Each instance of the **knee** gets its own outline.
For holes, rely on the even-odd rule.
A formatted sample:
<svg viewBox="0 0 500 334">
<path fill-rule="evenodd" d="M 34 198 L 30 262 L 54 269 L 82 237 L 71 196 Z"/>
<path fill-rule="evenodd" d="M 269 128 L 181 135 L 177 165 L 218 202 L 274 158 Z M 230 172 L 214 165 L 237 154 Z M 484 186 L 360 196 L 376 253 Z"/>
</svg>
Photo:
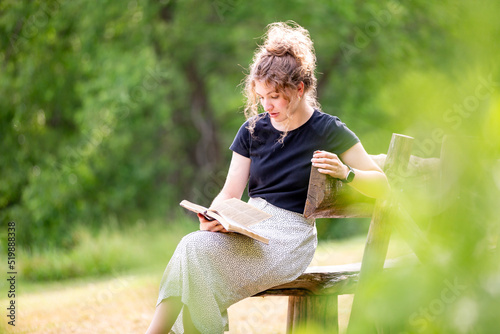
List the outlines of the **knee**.
<svg viewBox="0 0 500 334">
<path fill-rule="evenodd" d="M 207 234 L 207 231 L 195 231 L 186 235 L 181 239 L 179 243 L 179 247 L 181 247 L 185 248 L 198 243 L 204 243 L 204 239 L 206 239 L 205 234 Z"/>
<path fill-rule="evenodd" d="M 214 250 L 215 240 L 213 240 L 217 233 L 216 232 L 202 231 L 196 231 L 191 233 L 190 233 L 182 238 L 178 246 L 183 250 L 192 251 L 199 253 L 203 253 L 208 252 Z"/>
</svg>

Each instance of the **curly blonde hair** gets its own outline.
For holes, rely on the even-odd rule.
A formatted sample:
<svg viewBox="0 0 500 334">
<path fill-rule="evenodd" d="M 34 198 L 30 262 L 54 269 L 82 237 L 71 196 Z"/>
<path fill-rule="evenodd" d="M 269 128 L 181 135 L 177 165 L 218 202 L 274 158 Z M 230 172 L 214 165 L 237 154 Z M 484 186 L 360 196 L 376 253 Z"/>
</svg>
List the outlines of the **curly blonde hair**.
<svg viewBox="0 0 500 334">
<path fill-rule="evenodd" d="M 262 81 L 284 94 L 285 99 L 290 100 L 290 92 L 298 88 L 302 81 L 304 85 L 304 97 L 309 105 L 316 109 L 320 108 L 316 95 L 317 80 L 315 76 L 316 58 L 313 44 L 308 31 L 293 21 L 272 23 L 268 25 L 264 44 L 259 46 L 256 51 L 249 69 L 249 73 L 245 79 L 244 95 L 246 99 L 244 113 L 249 122 L 248 128 L 252 134 L 255 124 L 262 116 L 257 116 L 259 112 L 259 102 L 255 90 L 255 81 Z"/>
</svg>

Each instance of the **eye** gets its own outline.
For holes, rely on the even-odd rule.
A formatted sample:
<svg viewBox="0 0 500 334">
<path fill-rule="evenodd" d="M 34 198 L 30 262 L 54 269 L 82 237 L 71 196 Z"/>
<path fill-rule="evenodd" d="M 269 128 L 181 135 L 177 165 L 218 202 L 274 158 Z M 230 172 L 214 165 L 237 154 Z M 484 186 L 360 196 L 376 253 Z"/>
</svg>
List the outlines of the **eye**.
<svg viewBox="0 0 500 334">
<path fill-rule="evenodd" d="M 274 95 L 270 97 L 273 99 L 278 99 L 279 97 L 279 95 Z"/>
</svg>

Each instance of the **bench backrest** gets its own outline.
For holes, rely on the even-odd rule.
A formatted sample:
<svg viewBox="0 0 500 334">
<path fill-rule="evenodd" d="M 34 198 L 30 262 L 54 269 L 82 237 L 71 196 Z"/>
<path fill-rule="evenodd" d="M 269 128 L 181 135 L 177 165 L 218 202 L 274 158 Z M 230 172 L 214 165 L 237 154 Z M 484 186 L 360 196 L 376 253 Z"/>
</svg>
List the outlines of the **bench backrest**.
<svg viewBox="0 0 500 334">
<path fill-rule="evenodd" d="M 393 134 L 386 157 L 378 156 L 376 160 L 385 172 L 391 186 L 391 195 L 386 198 L 376 200 L 366 197 L 341 181 L 320 173 L 313 167 L 311 171 L 308 194 L 304 213 L 305 217 L 328 218 L 372 217 L 366 241 L 360 273 L 350 317 L 349 326 L 363 316 L 360 306 L 364 303 L 363 298 L 363 288 L 367 281 L 383 269 L 393 225 L 400 225 L 392 223 L 396 216 L 401 217 L 400 207 L 395 197 L 404 189 L 404 182 L 412 171 L 408 169 L 411 153 L 413 138 L 398 134 Z M 425 247 L 428 243 L 417 225 L 411 219 L 407 213 L 402 235 L 411 235 L 412 241 L 416 236 L 418 241 L 413 241 L 414 250 L 418 254 L 419 247 Z M 420 163 L 421 167 L 430 165 Z M 395 215 L 396 210 L 400 215 Z"/>
<path fill-rule="evenodd" d="M 318 172 L 317 168 L 313 167 L 311 170 L 308 193 L 304 213 L 305 217 L 320 218 L 343 218 L 366 217 L 372 217 L 375 205 L 375 199 L 365 196 L 339 180 Z M 393 190 L 398 190 L 402 188 L 402 177 L 408 173 L 407 169 L 411 151 L 413 138 L 398 134 L 393 134 L 387 155 L 372 156 L 372 159 L 383 169 L 387 176 Z"/>
</svg>

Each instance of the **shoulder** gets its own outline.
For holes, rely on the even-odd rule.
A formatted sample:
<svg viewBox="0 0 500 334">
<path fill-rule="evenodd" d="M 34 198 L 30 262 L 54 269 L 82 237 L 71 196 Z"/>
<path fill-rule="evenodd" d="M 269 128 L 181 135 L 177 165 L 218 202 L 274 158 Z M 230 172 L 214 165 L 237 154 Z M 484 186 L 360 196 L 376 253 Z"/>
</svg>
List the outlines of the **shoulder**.
<svg viewBox="0 0 500 334">
<path fill-rule="evenodd" d="M 329 133 L 337 131 L 342 131 L 348 128 L 347 127 L 346 124 L 341 121 L 339 117 L 331 115 L 319 110 L 315 110 L 312 121 L 312 125 L 316 131 L 323 133 Z"/>
<path fill-rule="evenodd" d="M 334 125 L 340 124 L 344 124 L 340 119 L 338 116 L 332 115 L 319 110 L 315 110 L 315 115 L 316 119 L 324 123 L 331 124 L 336 124 Z"/>
<path fill-rule="evenodd" d="M 357 135 L 342 122 L 339 117 L 327 114 L 323 112 L 319 111 L 316 116 L 314 124 L 316 133 L 326 141 L 329 148 L 333 153 L 339 154 L 344 152 L 358 142 L 360 141 Z"/>
</svg>

